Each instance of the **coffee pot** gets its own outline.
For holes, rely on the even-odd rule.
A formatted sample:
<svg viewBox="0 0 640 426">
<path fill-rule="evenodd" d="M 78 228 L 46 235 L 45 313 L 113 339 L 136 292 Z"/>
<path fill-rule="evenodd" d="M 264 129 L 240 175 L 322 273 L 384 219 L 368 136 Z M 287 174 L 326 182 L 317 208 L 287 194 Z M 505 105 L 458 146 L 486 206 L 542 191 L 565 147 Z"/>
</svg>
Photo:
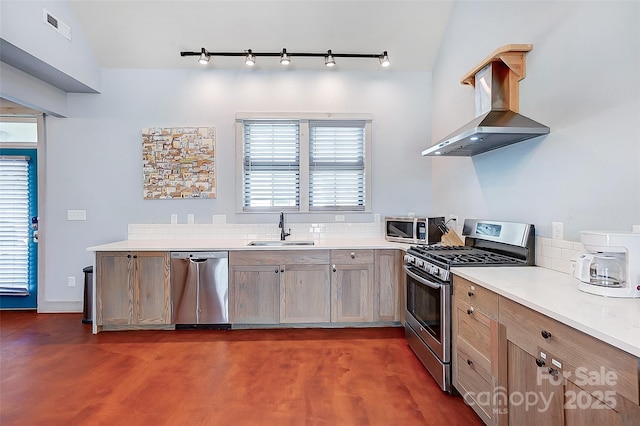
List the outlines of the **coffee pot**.
<svg viewBox="0 0 640 426">
<path fill-rule="evenodd" d="M 618 253 L 597 253 L 593 254 L 587 253 L 579 256 L 576 260 L 576 267 L 574 276 L 583 282 L 599 286 L 614 288 L 623 288 L 626 282 L 625 269 L 625 256 Z"/>
<path fill-rule="evenodd" d="M 574 276 L 579 280 L 578 288 L 585 292 L 609 297 L 640 298 L 640 233 L 603 232 L 599 231 L 581 231 L 581 240 L 586 252 L 577 256 Z"/>
</svg>

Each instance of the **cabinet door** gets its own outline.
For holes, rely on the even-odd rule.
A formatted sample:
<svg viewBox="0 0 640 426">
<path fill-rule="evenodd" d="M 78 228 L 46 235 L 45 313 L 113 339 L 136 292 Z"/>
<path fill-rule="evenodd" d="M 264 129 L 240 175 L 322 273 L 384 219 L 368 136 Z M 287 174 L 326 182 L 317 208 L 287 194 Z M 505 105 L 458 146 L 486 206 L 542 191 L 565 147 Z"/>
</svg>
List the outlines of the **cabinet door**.
<svg viewBox="0 0 640 426">
<path fill-rule="evenodd" d="M 279 308 L 280 266 L 274 265 L 272 266 L 234 266 L 230 268 L 230 322 L 240 324 L 278 324 L 280 315 Z"/>
<path fill-rule="evenodd" d="M 373 265 L 369 264 L 354 264 L 352 265 L 332 265 L 331 288 L 332 305 L 331 314 L 331 320 L 334 322 L 369 322 L 373 320 L 373 303 L 372 291 Z"/>
<path fill-rule="evenodd" d="M 402 274 L 401 270 L 402 268 L 399 251 L 397 250 L 377 250 L 375 253 L 375 268 L 374 293 L 374 321 L 399 321 L 401 318 L 401 288 L 400 283 Z"/>
<path fill-rule="evenodd" d="M 165 252 L 139 252 L 133 254 L 134 260 L 136 266 L 134 270 L 134 284 L 133 288 L 134 294 L 134 319 L 133 324 L 170 324 L 171 320 L 170 289 L 170 262 L 169 253 Z"/>
<path fill-rule="evenodd" d="M 131 252 L 98 252 L 96 258 L 96 317 L 97 325 L 125 325 L 131 323 L 133 316 L 133 265 Z"/>
<path fill-rule="evenodd" d="M 328 265 L 285 265 L 281 270 L 280 293 L 281 297 L 280 306 L 280 323 L 317 323 L 330 321 L 330 278 Z"/>
<path fill-rule="evenodd" d="M 547 367 L 537 367 L 536 358 L 509 341 L 508 346 L 508 391 L 506 396 L 509 400 L 509 425 L 564 425 L 564 385 L 562 379 L 555 379 L 547 373 Z"/>
</svg>

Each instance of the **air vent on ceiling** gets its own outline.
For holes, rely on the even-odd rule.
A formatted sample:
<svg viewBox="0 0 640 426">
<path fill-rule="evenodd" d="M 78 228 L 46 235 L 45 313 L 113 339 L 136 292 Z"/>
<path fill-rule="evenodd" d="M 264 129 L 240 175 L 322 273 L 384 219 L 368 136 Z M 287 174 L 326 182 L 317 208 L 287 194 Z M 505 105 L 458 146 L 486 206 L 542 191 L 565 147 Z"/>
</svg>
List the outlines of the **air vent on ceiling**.
<svg viewBox="0 0 640 426">
<path fill-rule="evenodd" d="M 49 12 L 45 9 L 43 9 L 43 15 L 44 23 L 69 40 L 71 40 L 71 27 L 65 23 L 54 16 Z"/>
</svg>

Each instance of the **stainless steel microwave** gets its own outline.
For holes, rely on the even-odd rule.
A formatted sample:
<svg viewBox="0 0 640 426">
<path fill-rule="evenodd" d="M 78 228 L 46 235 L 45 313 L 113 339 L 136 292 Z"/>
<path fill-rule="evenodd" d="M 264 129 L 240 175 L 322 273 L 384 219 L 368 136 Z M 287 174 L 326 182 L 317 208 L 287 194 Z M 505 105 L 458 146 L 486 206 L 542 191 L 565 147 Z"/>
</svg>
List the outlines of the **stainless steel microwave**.
<svg viewBox="0 0 640 426">
<path fill-rule="evenodd" d="M 443 234 L 444 226 L 444 217 L 385 217 L 385 237 L 388 241 L 412 243 L 413 244 L 430 244 L 439 243 Z"/>
</svg>

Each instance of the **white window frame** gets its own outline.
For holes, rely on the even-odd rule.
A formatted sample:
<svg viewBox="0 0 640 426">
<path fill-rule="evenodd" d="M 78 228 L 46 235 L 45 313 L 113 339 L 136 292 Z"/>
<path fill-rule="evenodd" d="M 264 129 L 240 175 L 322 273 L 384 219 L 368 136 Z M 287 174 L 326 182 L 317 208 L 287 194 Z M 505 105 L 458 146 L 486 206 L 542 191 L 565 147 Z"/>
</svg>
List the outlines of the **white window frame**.
<svg viewBox="0 0 640 426">
<path fill-rule="evenodd" d="M 287 209 L 289 211 L 299 213 L 327 213 L 331 212 L 352 213 L 368 213 L 372 212 L 371 201 L 371 192 L 372 129 L 372 114 L 326 113 L 236 113 L 236 213 L 271 213 L 282 210 L 276 206 L 271 209 L 263 209 L 259 211 L 246 211 L 243 206 L 244 192 L 244 160 L 243 155 L 244 131 L 243 120 L 295 120 L 300 122 L 300 183 L 300 205 L 298 210 Z M 309 203 L 309 121 L 363 121 L 365 130 L 365 189 L 364 210 L 347 210 L 343 208 L 337 209 L 310 210 Z"/>
</svg>

